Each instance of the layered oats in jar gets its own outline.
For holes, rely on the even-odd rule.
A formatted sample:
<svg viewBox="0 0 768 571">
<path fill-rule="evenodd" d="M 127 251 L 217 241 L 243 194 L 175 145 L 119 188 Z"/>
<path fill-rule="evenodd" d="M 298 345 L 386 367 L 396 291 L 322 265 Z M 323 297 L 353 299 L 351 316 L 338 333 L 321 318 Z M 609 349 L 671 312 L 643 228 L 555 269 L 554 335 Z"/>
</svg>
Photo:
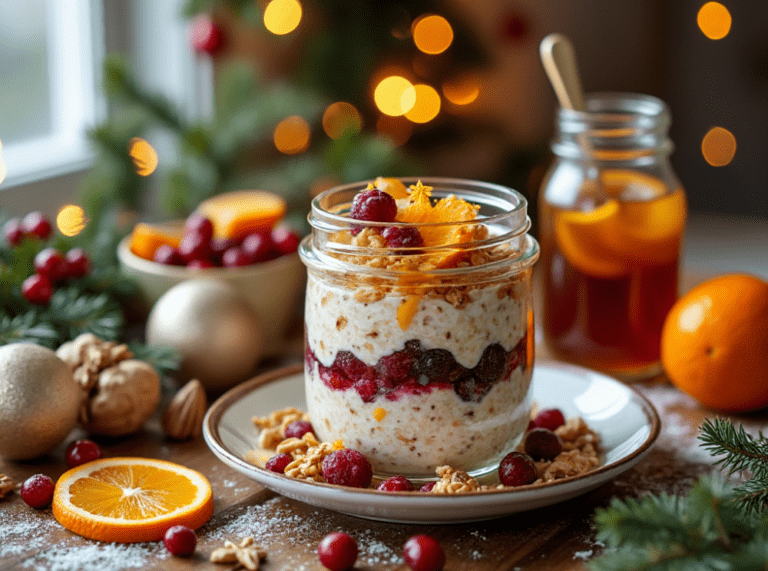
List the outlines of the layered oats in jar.
<svg viewBox="0 0 768 571">
<path fill-rule="evenodd" d="M 356 183 L 331 189 L 314 198 L 310 219 L 313 231 L 299 249 L 307 269 L 305 375 L 307 406 L 315 432 L 322 441 L 339 441 L 367 456 L 378 476 L 397 474 L 416 479 L 434 476 L 436 466 L 449 465 L 477 476 L 495 470 L 502 457 L 514 448 L 529 423 L 530 388 L 533 358 L 533 325 L 531 291 L 531 268 L 538 256 L 538 244 L 527 233 L 530 224 L 524 197 L 512 189 L 492 184 L 456 179 L 381 179 L 368 183 Z"/>
</svg>

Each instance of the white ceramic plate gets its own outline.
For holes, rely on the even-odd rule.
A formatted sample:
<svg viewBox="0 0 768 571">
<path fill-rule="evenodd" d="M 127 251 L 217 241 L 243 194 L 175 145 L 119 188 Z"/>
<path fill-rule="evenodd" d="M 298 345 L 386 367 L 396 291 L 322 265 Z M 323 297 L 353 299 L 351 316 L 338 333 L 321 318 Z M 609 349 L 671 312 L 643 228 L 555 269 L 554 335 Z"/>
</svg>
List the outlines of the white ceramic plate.
<svg viewBox="0 0 768 571">
<path fill-rule="evenodd" d="M 589 473 L 540 485 L 504 490 L 493 490 L 454 495 L 442 495 L 417 492 L 379 492 L 373 489 L 357 489 L 292 479 L 255 466 L 244 460 L 247 453 L 256 447 L 257 433 L 251 421 L 252 416 L 264 416 L 274 410 L 289 406 L 305 408 L 303 370 L 300 365 L 264 374 L 232 389 L 211 406 L 204 420 L 204 436 L 213 453 L 226 464 L 277 493 L 313 505 L 360 517 L 385 521 L 411 523 L 453 523 L 493 518 L 557 503 L 592 490 L 634 466 L 648 454 L 660 431 L 659 417 L 651 403 L 631 388 L 605 375 L 583 368 L 557 363 L 544 363 L 535 365 L 533 379 L 533 397 L 542 408 L 559 407 L 567 417 L 580 415 L 602 437 L 604 464 Z"/>
</svg>

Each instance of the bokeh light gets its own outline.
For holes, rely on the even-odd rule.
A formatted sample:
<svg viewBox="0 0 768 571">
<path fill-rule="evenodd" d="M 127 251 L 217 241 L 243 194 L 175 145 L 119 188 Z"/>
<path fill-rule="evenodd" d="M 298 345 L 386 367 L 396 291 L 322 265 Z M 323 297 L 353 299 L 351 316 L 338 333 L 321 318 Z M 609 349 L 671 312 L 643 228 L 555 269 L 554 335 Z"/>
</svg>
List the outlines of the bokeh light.
<svg viewBox="0 0 768 571">
<path fill-rule="evenodd" d="M 473 73 L 469 73 L 446 81 L 442 84 L 442 91 L 445 98 L 451 103 L 455 105 L 467 105 L 475 101 L 479 97 L 481 83 L 479 77 Z"/>
<path fill-rule="evenodd" d="M 429 15 L 418 18 L 414 23 L 412 31 L 414 42 L 419 50 L 428 54 L 438 54 L 444 52 L 452 43 L 454 36 L 453 30 L 449 22 L 441 16 L 437 15 Z"/>
<path fill-rule="evenodd" d="M 295 30 L 298 26 L 302 17 L 302 8 L 301 3 L 297 0 L 272 0 L 265 8 L 263 20 L 267 30 L 276 35 L 285 35 Z"/>
<path fill-rule="evenodd" d="M 80 206 L 74 205 L 67 205 L 59 210 L 56 220 L 57 227 L 62 234 L 69 237 L 78 235 L 85 227 L 87 222 L 84 210 Z"/>
<path fill-rule="evenodd" d="M 697 23 L 703 34 L 708 38 L 714 40 L 718 40 L 727 36 L 730 30 L 732 22 L 732 18 L 728 9 L 722 3 L 711 1 L 704 4 L 700 9 L 697 15 Z"/>
<path fill-rule="evenodd" d="M 394 146 L 403 146 L 409 139 L 413 132 L 413 123 L 402 116 L 395 117 L 386 115 L 381 115 L 377 121 L 376 126 L 377 135 L 388 139 Z"/>
<path fill-rule="evenodd" d="M 437 116 L 441 107 L 441 100 L 439 95 L 433 87 L 425 84 L 417 84 L 408 90 L 403 95 L 404 98 L 408 98 L 415 97 L 415 103 L 411 109 L 405 114 L 406 118 L 415 123 L 427 123 Z M 415 95 L 408 93 L 411 89 L 415 92 Z"/>
<path fill-rule="evenodd" d="M 311 135 L 310 126 L 306 120 L 299 116 L 291 116 L 282 120 L 276 127 L 274 131 L 274 143 L 277 149 L 282 153 L 291 155 L 300 153 L 306 151 L 309 147 Z"/>
<path fill-rule="evenodd" d="M 383 113 L 390 116 L 400 116 L 405 114 L 414 106 L 416 94 L 410 81 L 401 76 L 394 75 L 387 77 L 378 83 L 374 91 L 374 100 L 379 110 Z"/>
<path fill-rule="evenodd" d="M 136 172 L 141 176 L 149 176 L 154 172 L 158 165 L 158 156 L 155 150 L 146 140 L 136 137 L 130 140 L 128 152 L 136 168 Z"/>
<path fill-rule="evenodd" d="M 337 139 L 347 134 L 354 134 L 360 132 L 362 128 L 362 117 L 360 113 L 352 104 L 345 102 L 337 102 L 328 106 L 323 115 L 322 122 L 323 128 L 327 135 L 332 139 Z"/>
<path fill-rule="evenodd" d="M 736 150 L 736 137 L 728 130 L 721 127 L 714 127 L 707 132 L 702 141 L 702 153 L 707 163 L 713 166 L 719 167 L 728 165 L 734 158 Z"/>
</svg>

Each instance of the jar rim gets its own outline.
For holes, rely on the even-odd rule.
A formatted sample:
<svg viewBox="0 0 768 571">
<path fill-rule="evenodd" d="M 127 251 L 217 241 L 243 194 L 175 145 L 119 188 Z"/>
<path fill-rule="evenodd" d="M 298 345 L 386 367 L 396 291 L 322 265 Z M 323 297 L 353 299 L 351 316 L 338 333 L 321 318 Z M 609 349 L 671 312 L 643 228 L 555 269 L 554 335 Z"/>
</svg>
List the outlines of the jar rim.
<svg viewBox="0 0 768 571">
<path fill-rule="evenodd" d="M 586 110 L 577 110 L 560 107 L 558 111 L 558 120 L 583 121 L 592 122 L 596 120 L 616 123 L 641 119 L 656 119 L 661 121 L 669 118 L 670 112 L 668 105 L 662 100 L 654 96 L 640 93 L 622 92 L 593 92 L 585 95 L 585 104 Z"/>
</svg>

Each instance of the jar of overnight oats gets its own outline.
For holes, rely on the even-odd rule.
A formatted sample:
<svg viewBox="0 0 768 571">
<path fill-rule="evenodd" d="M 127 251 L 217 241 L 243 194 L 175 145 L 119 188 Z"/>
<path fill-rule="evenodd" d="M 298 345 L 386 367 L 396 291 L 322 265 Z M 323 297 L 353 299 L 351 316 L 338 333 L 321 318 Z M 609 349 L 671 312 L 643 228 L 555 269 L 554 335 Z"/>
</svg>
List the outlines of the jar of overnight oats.
<svg viewBox="0 0 768 571">
<path fill-rule="evenodd" d="M 300 245 L 300 256 L 307 267 L 305 373 L 306 402 L 314 430 L 323 441 L 337 441 L 366 455 L 378 476 L 402 475 L 415 480 L 433 478 L 437 466 L 448 465 L 478 476 L 495 470 L 502 457 L 515 447 L 528 425 L 533 354 L 533 323 L 530 273 L 539 253 L 537 242 L 527 234 L 530 225 L 524 197 L 512 189 L 488 183 L 445 178 L 379 179 L 374 182 L 355 183 L 331 189 L 314 198 L 309 218 L 313 231 Z"/>
</svg>

